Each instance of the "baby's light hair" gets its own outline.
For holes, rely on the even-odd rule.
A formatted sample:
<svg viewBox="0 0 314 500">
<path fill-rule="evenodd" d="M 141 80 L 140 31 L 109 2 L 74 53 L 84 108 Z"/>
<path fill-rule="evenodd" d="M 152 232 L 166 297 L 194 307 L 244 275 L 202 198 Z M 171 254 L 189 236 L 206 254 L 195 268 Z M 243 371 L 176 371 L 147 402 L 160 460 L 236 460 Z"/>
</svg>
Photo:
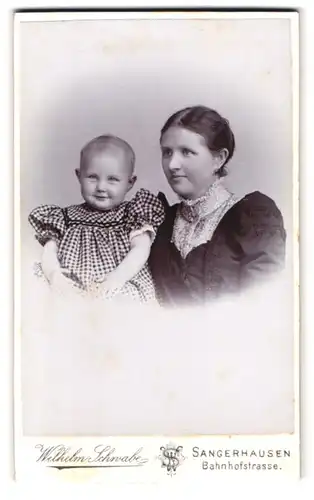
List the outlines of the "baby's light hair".
<svg viewBox="0 0 314 500">
<path fill-rule="evenodd" d="M 82 149 L 80 155 L 80 169 L 84 168 L 90 156 L 95 153 L 105 150 L 112 145 L 124 151 L 126 155 L 130 160 L 131 172 L 133 174 L 135 166 L 135 155 L 134 151 L 130 145 L 124 140 L 116 136 L 110 134 L 106 134 L 97 137 L 88 142 Z"/>
</svg>

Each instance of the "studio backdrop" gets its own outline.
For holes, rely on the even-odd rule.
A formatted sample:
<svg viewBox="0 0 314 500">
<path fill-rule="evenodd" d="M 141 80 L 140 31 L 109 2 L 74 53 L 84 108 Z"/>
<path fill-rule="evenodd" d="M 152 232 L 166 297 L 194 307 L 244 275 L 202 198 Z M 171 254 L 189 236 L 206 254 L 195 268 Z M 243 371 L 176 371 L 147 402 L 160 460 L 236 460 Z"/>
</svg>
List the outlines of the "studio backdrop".
<svg viewBox="0 0 314 500">
<path fill-rule="evenodd" d="M 172 113 L 186 107 L 200 104 L 215 109 L 229 121 L 235 136 L 236 149 L 228 168 L 227 186 L 240 197 L 257 190 L 271 197 L 282 212 L 287 233 L 287 256 L 284 292 L 266 313 L 254 317 L 254 307 L 247 306 L 247 328 L 233 330 L 235 318 L 241 320 L 238 310 L 226 327 L 226 313 L 222 310 L 199 317 L 197 325 L 182 315 L 162 330 L 154 331 L 154 319 L 145 334 L 136 329 L 136 320 L 128 321 L 129 331 L 111 333 L 130 372 L 134 374 L 135 366 L 145 366 L 147 382 L 143 393 L 143 379 L 133 379 L 134 394 L 116 377 L 112 394 L 122 391 L 125 398 L 108 416 L 100 400 L 91 398 L 102 391 L 88 378 L 90 373 L 87 364 L 71 390 L 71 404 L 65 388 L 67 376 L 71 374 L 71 352 L 92 350 L 93 334 L 89 345 L 75 345 L 75 334 L 45 345 L 45 336 L 33 329 L 22 328 L 22 375 L 24 432 L 35 435 L 98 434 L 202 433 L 207 434 L 292 432 L 294 428 L 294 385 L 293 246 L 293 91 L 290 23 L 288 19 L 157 19 L 83 20 L 61 21 L 52 17 L 50 21 L 21 23 L 19 34 L 18 94 L 19 102 L 19 163 L 21 200 L 21 303 L 22 325 L 28 323 L 32 293 L 30 286 L 33 263 L 40 258 L 41 249 L 28 222 L 28 215 L 33 208 L 41 204 L 65 206 L 82 202 L 75 171 L 79 167 L 80 149 L 94 137 L 109 133 L 127 140 L 135 150 L 137 182 L 129 197 L 143 186 L 154 193 L 163 192 L 171 204 L 177 200 L 163 175 L 159 142 L 161 128 Z M 58 420 L 64 404 L 76 418 Z M 266 319 L 273 315 L 274 319 L 270 329 L 260 332 Z M 46 369 L 50 362 L 49 376 L 44 384 L 41 370 Z M 91 366 L 103 361 L 91 354 Z"/>
</svg>

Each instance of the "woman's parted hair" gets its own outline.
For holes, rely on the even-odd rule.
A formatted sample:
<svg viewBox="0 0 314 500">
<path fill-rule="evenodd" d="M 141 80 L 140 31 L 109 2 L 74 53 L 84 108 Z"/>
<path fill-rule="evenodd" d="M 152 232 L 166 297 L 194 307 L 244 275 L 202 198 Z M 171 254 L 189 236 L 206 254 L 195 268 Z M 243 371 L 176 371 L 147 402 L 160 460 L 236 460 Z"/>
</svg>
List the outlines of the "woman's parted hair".
<svg viewBox="0 0 314 500">
<path fill-rule="evenodd" d="M 161 130 L 161 139 L 163 135 L 170 127 L 177 126 L 187 129 L 200 135 L 205 139 L 207 147 L 213 154 L 218 153 L 224 148 L 228 150 L 228 156 L 223 164 L 216 173 L 217 177 L 223 177 L 227 175 L 227 170 L 226 165 L 233 155 L 235 147 L 235 142 L 234 135 L 230 127 L 228 120 L 222 117 L 219 113 L 212 109 L 199 105 L 200 106 L 187 107 L 171 115 L 166 122 Z"/>
</svg>

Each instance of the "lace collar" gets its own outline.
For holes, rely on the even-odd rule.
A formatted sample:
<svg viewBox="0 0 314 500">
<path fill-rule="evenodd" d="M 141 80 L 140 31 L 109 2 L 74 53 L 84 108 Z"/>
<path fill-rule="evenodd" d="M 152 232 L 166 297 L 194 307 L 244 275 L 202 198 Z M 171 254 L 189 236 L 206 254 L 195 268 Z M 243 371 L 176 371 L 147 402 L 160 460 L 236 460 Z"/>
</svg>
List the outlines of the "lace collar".
<svg viewBox="0 0 314 500">
<path fill-rule="evenodd" d="M 214 212 L 232 196 L 230 192 L 222 185 L 220 180 L 217 180 L 211 185 L 206 193 L 201 197 L 195 200 L 185 199 L 181 197 L 180 198 L 181 203 L 179 208 L 180 214 L 186 221 L 191 222 L 198 220 Z"/>
<path fill-rule="evenodd" d="M 237 201 L 237 197 L 224 188 L 220 181 L 216 181 L 202 197 L 196 200 L 185 200 L 181 199 L 175 218 L 171 240 L 179 251 L 184 260 L 192 249 L 210 241 L 216 229 L 224 215 Z"/>
</svg>

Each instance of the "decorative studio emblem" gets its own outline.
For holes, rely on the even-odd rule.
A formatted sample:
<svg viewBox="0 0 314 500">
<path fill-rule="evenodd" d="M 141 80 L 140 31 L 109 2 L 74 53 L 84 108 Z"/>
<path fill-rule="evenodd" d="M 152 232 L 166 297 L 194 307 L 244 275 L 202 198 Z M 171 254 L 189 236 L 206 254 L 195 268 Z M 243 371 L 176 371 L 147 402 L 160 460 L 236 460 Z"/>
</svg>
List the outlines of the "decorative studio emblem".
<svg viewBox="0 0 314 500">
<path fill-rule="evenodd" d="M 167 447 L 162 446 L 160 449 L 161 453 L 158 458 L 161 460 L 161 467 L 166 468 L 168 474 L 172 476 L 172 475 L 176 474 L 177 467 L 182 464 L 185 459 L 182 453 L 183 447 L 181 446 L 177 446 L 171 443 L 165 446 Z"/>
</svg>

